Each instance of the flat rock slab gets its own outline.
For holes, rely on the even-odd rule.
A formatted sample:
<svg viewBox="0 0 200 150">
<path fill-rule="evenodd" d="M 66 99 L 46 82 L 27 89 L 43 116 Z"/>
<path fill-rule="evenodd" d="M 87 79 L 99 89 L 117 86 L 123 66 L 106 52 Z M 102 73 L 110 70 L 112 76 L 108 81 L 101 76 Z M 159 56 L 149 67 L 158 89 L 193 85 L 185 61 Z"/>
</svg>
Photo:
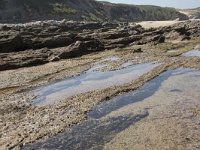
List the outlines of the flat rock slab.
<svg viewBox="0 0 200 150">
<path fill-rule="evenodd" d="M 174 70 L 169 70 L 147 83 L 137 91 L 126 93 L 94 107 L 93 111 L 88 114 L 91 118 L 84 122 L 72 128 L 69 132 L 65 132 L 58 135 L 49 139 L 33 144 L 27 145 L 21 149 L 43 149 L 53 148 L 60 149 L 90 149 L 88 148 L 97 149 L 123 149 L 122 147 L 125 145 L 127 149 L 139 146 L 135 142 L 137 141 L 139 136 L 144 136 L 139 133 L 135 136 L 134 132 L 137 128 L 133 128 L 137 122 L 145 118 L 154 118 L 154 120 L 150 120 L 150 122 L 155 121 L 155 117 L 165 118 L 172 118 L 172 121 L 174 116 L 178 117 L 180 111 L 184 111 L 187 109 L 187 105 L 183 107 L 183 105 L 179 106 L 177 102 L 192 101 L 198 102 L 196 101 L 200 96 L 199 86 L 200 72 L 199 70 L 191 69 L 185 69 L 181 68 Z M 178 110 L 174 111 L 174 110 L 162 113 L 156 112 L 162 110 L 162 108 L 168 109 L 173 106 L 174 103 L 177 103 Z M 156 132 L 153 138 L 162 138 L 163 134 L 156 136 Z M 191 115 L 191 113 L 187 113 L 182 116 L 186 118 Z M 164 127 L 160 126 L 158 130 L 164 128 L 169 124 L 163 124 Z M 163 147 L 170 146 L 163 142 Z M 150 137 L 150 141 L 147 142 L 152 142 L 152 137 Z M 186 80 L 189 82 L 181 82 Z M 172 128 L 176 129 L 176 125 Z M 177 133 L 173 133 L 173 134 L 177 136 Z M 151 136 L 147 133 L 146 134 L 147 136 Z M 128 140 L 130 143 L 126 144 Z M 198 87 L 194 89 L 192 87 Z M 181 129 L 177 129 L 178 132 Z M 198 134 L 197 132 L 192 134 Z M 139 145 L 142 146 L 144 143 Z M 173 131 L 172 129 L 169 131 Z M 183 132 L 187 132 L 186 130 Z"/>
</svg>

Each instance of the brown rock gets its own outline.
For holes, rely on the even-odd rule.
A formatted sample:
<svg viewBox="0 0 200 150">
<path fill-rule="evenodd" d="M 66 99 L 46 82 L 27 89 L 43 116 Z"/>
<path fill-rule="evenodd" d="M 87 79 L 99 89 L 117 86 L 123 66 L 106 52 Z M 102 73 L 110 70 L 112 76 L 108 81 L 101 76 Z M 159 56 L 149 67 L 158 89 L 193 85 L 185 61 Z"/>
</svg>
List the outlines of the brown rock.
<svg viewBox="0 0 200 150">
<path fill-rule="evenodd" d="M 85 54 L 97 51 L 100 51 L 105 49 L 104 45 L 99 41 L 94 39 L 95 40 L 90 41 L 86 41 L 82 42 L 83 41 L 77 41 L 76 43 L 72 44 L 69 46 L 64 50 L 59 53 L 58 57 L 62 59 L 64 59 L 74 57 L 80 56 Z"/>
<path fill-rule="evenodd" d="M 0 53 L 6 53 L 16 51 L 22 48 L 23 46 L 22 39 L 19 33 L 15 32 L 4 32 L 2 33 L 1 31 L 0 35 L 1 33 L 0 40 Z"/>
</svg>

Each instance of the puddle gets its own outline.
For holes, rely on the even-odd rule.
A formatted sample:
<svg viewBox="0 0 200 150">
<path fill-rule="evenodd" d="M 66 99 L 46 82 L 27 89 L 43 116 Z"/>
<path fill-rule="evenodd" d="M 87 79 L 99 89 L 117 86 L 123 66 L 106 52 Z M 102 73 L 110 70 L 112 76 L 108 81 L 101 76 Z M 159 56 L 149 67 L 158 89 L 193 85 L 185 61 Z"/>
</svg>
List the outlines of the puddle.
<svg viewBox="0 0 200 150">
<path fill-rule="evenodd" d="M 124 130 L 135 123 L 148 116 L 148 112 L 144 112 L 143 114 L 136 115 L 134 116 L 130 115 L 114 117 L 107 120 L 90 120 L 86 121 L 83 123 L 74 127 L 68 132 L 62 133 L 45 141 L 43 141 L 33 144 L 28 145 L 20 149 L 23 149 L 21 150 L 36 149 L 58 149 L 62 150 L 71 149 L 77 150 L 98 149 L 103 149 L 104 144 L 112 140 L 116 134 Z"/>
<path fill-rule="evenodd" d="M 163 101 L 159 94 L 158 95 L 154 94 L 159 91 L 162 93 L 166 93 L 170 94 L 170 97 L 164 95 L 165 99 L 164 101 L 174 99 L 172 100 L 176 100 L 178 94 L 182 101 L 183 98 L 190 99 L 191 96 L 194 100 L 199 98 L 199 79 L 200 71 L 195 69 L 188 69 L 180 68 L 175 70 L 168 70 L 149 82 L 139 89 L 135 91 L 123 94 L 112 99 L 110 101 L 104 102 L 97 106 L 93 108 L 93 110 L 87 114 L 88 116 L 88 120 L 71 128 L 71 130 L 67 132 L 61 133 L 51 138 L 31 144 L 21 148 L 24 149 L 85 149 L 103 149 L 104 145 L 112 140 L 119 133 L 123 131 L 127 128 L 133 125 L 137 122 L 149 115 L 148 111 L 148 107 L 142 111 L 138 114 L 133 115 L 133 110 L 130 109 L 131 104 L 139 101 L 143 101 L 150 97 L 152 97 L 151 101 L 155 98 L 160 98 L 159 101 Z M 112 112 L 117 112 L 121 115 L 107 115 Z M 125 115 L 121 109 L 125 108 L 128 112 Z M 188 79 L 186 83 L 182 81 Z M 193 86 L 196 89 L 192 89 Z M 182 93 L 180 96 L 180 92 Z M 194 93 L 190 92 L 193 91 Z"/>
<path fill-rule="evenodd" d="M 144 86 L 137 90 L 133 92 L 126 93 L 116 97 L 108 101 L 106 101 L 94 107 L 88 114 L 89 117 L 92 118 L 98 119 L 103 117 L 112 112 L 118 109 L 128 105 L 134 103 L 144 100 L 149 97 L 151 96 L 160 88 L 161 84 L 169 78 L 173 77 L 174 76 L 179 76 L 183 75 L 190 76 L 194 78 L 200 78 L 196 76 L 199 75 L 200 75 L 200 71 L 193 69 L 185 69 L 181 68 L 176 70 L 171 70 L 167 71 L 144 85 Z M 184 92 L 179 88 L 183 88 L 178 85 L 174 86 L 171 86 L 171 90 L 170 88 L 167 92 L 170 92 L 180 94 L 180 92 Z"/>
<path fill-rule="evenodd" d="M 194 50 L 187 52 L 183 54 L 182 55 L 182 56 L 191 57 L 196 56 L 200 57 L 200 51 L 198 50 Z"/>
<path fill-rule="evenodd" d="M 33 105 L 40 106 L 49 105 L 72 96 L 83 93 L 96 90 L 100 90 L 113 86 L 122 85 L 136 79 L 159 65 L 158 63 L 152 62 L 151 63 L 147 63 L 134 65 L 119 70 L 104 72 L 93 71 L 100 67 L 105 66 L 103 65 L 95 66 L 95 67 L 78 76 L 66 79 L 56 82 L 43 86 L 40 87 L 32 91 L 37 97 L 37 98 L 33 100 Z"/>
<path fill-rule="evenodd" d="M 144 99 L 153 95 L 158 89 L 163 81 L 165 81 L 168 77 L 172 75 L 172 71 L 168 71 L 162 74 L 158 77 L 145 84 L 145 85 L 138 90 L 124 94 L 123 94 L 112 99 L 108 101 L 106 101 L 94 107 L 92 111 L 88 113 L 88 116 L 91 118 L 99 119 L 99 118 L 103 117 L 111 112 L 116 110 L 127 105 L 144 100 Z"/>
</svg>

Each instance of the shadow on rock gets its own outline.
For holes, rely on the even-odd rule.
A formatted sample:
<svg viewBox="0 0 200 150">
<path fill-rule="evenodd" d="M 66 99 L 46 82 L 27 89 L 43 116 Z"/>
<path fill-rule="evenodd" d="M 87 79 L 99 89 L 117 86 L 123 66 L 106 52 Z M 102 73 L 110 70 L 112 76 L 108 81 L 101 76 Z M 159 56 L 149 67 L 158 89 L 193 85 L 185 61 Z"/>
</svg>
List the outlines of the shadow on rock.
<svg viewBox="0 0 200 150">
<path fill-rule="evenodd" d="M 62 150 L 69 149 L 88 149 L 93 148 L 98 149 L 102 149 L 104 144 L 112 140 L 115 135 L 120 132 L 124 130 L 135 123 L 148 116 L 148 112 L 146 110 L 146 112 L 134 116 L 134 115 L 121 116 L 107 119 L 105 120 L 90 120 L 86 121 L 83 123 L 72 128 L 71 131 L 58 135 L 45 141 L 40 142 L 23 147 L 22 149 L 43 149 L 41 148 L 48 149 L 64 149 Z"/>
</svg>

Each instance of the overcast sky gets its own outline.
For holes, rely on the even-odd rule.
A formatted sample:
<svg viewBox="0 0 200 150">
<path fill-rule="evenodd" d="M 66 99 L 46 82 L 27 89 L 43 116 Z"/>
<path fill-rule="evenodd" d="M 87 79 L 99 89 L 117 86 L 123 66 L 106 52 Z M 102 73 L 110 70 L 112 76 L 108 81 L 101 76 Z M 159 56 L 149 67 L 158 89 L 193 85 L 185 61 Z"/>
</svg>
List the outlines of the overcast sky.
<svg viewBox="0 0 200 150">
<path fill-rule="evenodd" d="M 155 5 L 167 7 L 184 8 L 193 8 L 200 7 L 200 0 L 100 0 L 103 1 L 108 1 L 114 3 L 119 3 L 136 4 L 140 4 L 147 5 L 145 4 L 151 5 Z"/>
</svg>

